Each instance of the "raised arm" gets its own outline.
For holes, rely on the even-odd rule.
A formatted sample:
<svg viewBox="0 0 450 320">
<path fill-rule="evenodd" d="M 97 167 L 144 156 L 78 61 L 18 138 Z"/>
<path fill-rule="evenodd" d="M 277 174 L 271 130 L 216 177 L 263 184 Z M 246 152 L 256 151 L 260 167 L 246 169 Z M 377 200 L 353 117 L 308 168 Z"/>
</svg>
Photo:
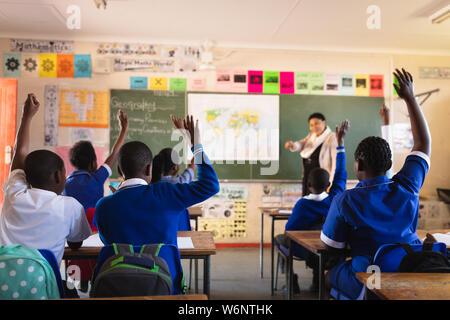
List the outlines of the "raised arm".
<svg viewBox="0 0 450 320">
<path fill-rule="evenodd" d="M 119 109 L 117 114 L 117 118 L 119 123 L 120 128 L 120 132 L 118 137 L 115 142 L 110 154 L 105 161 L 105 165 L 106 164 L 111 168 L 113 167 L 117 160 L 119 151 L 124 142 L 128 128 L 128 119 L 127 115 L 123 111 Z"/>
<path fill-rule="evenodd" d="M 29 93 L 27 98 L 24 104 L 22 117 L 18 132 L 17 133 L 16 140 L 12 162 L 11 167 L 11 171 L 18 169 L 24 169 L 24 165 L 25 159 L 29 152 L 30 138 L 30 131 L 31 121 L 33 117 L 39 109 L 40 104 L 39 102 L 33 93 Z"/>
<path fill-rule="evenodd" d="M 393 84 L 400 98 L 402 98 L 406 103 L 409 115 L 414 143 L 412 151 L 418 151 L 422 152 L 428 156 L 431 154 L 431 138 L 428 126 L 425 118 L 420 107 L 415 98 L 413 79 L 410 73 L 406 71 L 402 67 L 402 71 L 396 69 L 394 75 L 398 81 L 399 85 Z"/>
<path fill-rule="evenodd" d="M 347 133 L 349 129 L 350 125 L 348 120 L 343 120 L 339 128 L 336 124 L 336 138 L 337 142 L 336 165 L 333 181 L 333 183 L 329 191 L 329 195 L 331 199 L 336 195 L 345 190 L 347 179 L 347 172 L 345 166 L 345 159 L 344 138 Z"/>
</svg>

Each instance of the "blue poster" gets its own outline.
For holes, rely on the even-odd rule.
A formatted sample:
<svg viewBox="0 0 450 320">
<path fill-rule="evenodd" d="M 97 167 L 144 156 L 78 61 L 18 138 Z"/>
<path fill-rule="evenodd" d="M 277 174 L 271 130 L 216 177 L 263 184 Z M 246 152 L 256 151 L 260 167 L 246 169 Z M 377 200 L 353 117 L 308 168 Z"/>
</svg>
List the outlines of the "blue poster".
<svg viewBox="0 0 450 320">
<path fill-rule="evenodd" d="M 146 77 L 141 77 L 131 76 L 130 79 L 130 89 L 148 89 L 148 78 Z"/>
<path fill-rule="evenodd" d="M 75 54 L 74 57 L 74 77 L 77 78 L 90 78 L 91 76 L 91 55 L 89 54 Z"/>
<path fill-rule="evenodd" d="M 4 58 L 3 71 L 4 78 L 5 77 L 17 78 L 21 76 L 21 54 L 19 53 L 4 53 L 3 58 Z"/>
</svg>

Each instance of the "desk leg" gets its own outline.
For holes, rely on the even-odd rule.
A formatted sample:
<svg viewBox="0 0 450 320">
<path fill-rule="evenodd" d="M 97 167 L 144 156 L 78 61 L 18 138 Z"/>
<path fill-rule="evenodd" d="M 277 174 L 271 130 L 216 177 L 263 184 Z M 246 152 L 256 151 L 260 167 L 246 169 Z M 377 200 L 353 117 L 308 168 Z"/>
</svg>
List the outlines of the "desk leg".
<svg viewBox="0 0 450 320">
<path fill-rule="evenodd" d="M 276 218 L 272 217 L 271 232 L 271 293 L 272 297 L 274 293 L 274 225 L 275 219 Z"/>
<path fill-rule="evenodd" d="M 264 226 L 264 213 L 265 212 L 261 211 L 261 224 L 260 237 L 261 235 L 260 244 L 260 277 L 262 280 L 263 276 L 263 242 L 264 236 L 263 238 Z"/>
<path fill-rule="evenodd" d="M 319 253 L 318 255 L 319 261 L 319 300 L 323 300 L 325 287 L 324 280 L 324 259 L 323 255 Z"/>
<path fill-rule="evenodd" d="M 287 264 L 288 281 L 287 284 L 287 296 L 288 300 L 292 300 L 293 296 L 293 248 L 294 244 L 292 240 L 289 238 L 289 254 Z"/>
<path fill-rule="evenodd" d="M 208 296 L 208 300 L 210 297 L 210 257 L 209 255 L 204 258 L 204 274 L 203 278 L 204 284 L 203 292 Z"/>
<path fill-rule="evenodd" d="M 198 231 L 198 217 L 195 217 L 195 231 Z"/>
<path fill-rule="evenodd" d="M 195 268 L 195 292 L 197 295 L 198 291 L 198 259 L 196 259 L 194 260 Z"/>
</svg>

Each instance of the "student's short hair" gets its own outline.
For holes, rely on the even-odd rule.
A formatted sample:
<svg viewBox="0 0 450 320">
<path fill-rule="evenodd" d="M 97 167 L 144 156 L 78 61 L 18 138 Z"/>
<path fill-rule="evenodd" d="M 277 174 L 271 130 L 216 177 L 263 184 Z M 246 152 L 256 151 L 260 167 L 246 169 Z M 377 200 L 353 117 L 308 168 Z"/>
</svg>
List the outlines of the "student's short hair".
<svg viewBox="0 0 450 320">
<path fill-rule="evenodd" d="M 143 168 L 149 164 L 151 164 L 153 158 L 151 150 L 143 143 L 139 141 L 132 141 L 127 143 L 126 143 L 120 148 L 118 156 L 118 163 L 121 170 L 124 175 L 128 177 L 133 177 L 139 175 Z"/>
<path fill-rule="evenodd" d="M 323 121 L 325 121 L 326 120 L 324 115 L 321 113 L 315 113 L 311 114 L 308 118 L 308 122 L 312 119 L 314 118 L 319 119 Z"/>
<path fill-rule="evenodd" d="M 152 183 L 160 181 L 162 176 L 167 173 L 179 163 L 179 158 L 177 153 L 173 152 L 173 148 L 165 148 L 160 151 L 154 158 L 152 164 Z"/>
<path fill-rule="evenodd" d="M 320 168 L 315 168 L 309 173 L 308 178 L 308 184 L 308 188 L 310 184 L 316 190 L 319 192 L 322 192 L 326 190 L 329 185 L 329 174 L 327 170 Z"/>
<path fill-rule="evenodd" d="M 90 141 L 79 141 L 70 149 L 69 156 L 70 161 L 72 165 L 78 169 L 83 170 L 88 170 L 94 161 L 98 160 L 97 159 L 94 148 Z"/>
<path fill-rule="evenodd" d="M 24 169 L 28 183 L 33 187 L 41 188 L 47 186 L 49 183 L 51 175 L 58 171 L 62 171 L 64 167 L 64 163 L 62 159 L 55 153 L 47 150 L 37 150 L 28 154 L 24 162 Z"/>
<path fill-rule="evenodd" d="M 361 160 L 367 165 L 369 169 L 375 173 L 384 173 L 389 170 L 392 164 L 391 157 L 391 150 L 387 141 L 379 137 L 374 136 L 370 136 L 362 140 L 357 147 L 354 154 L 355 160 Z"/>
</svg>

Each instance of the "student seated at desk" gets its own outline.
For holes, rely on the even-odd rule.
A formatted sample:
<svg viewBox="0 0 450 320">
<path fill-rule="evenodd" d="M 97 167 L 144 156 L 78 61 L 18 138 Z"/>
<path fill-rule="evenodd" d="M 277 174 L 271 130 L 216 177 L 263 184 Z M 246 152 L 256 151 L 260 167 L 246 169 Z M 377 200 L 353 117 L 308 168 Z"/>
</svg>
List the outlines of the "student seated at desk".
<svg viewBox="0 0 450 320">
<path fill-rule="evenodd" d="M 333 251 L 350 246 L 352 259 L 346 261 L 331 269 L 326 278 L 327 288 L 334 288 L 349 298 L 356 299 L 363 294 L 363 286 L 356 278 L 355 273 L 360 272 L 366 272 L 372 257 L 381 245 L 399 242 L 413 244 L 420 244 L 421 242 L 416 233 L 419 213 L 419 192 L 430 166 L 431 138 L 426 120 L 414 96 L 413 79 L 410 73 L 396 69 L 394 74 L 400 85 L 394 85 L 400 98 L 406 102 L 410 119 L 414 143 L 412 151 L 406 159 L 402 169 L 390 179 L 385 176 L 386 171 L 392 166 L 391 151 L 387 142 L 379 137 L 368 137 L 361 141 L 355 152 L 355 174 L 360 181 L 353 189 L 344 191 L 333 200 L 321 233 L 321 240 Z"/>
<path fill-rule="evenodd" d="M 194 163 L 194 157 L 190 164 L 182 174 L 178 175 L 180 159 L 177 153 L 171 148 L 166 148 L 162 150 L 154 157 L 152 165 L 152 184 L 162 181 L 173 183 L 190 183 L 194 178 L 194 171 L 196 167 Z M 185 208 L 185 214 L 179 216 L 178 231 L 191 231 L 191 228 L 189 211 Z"/>
<path fill-rule="evenodd" d="M 59 265 L 62 259 L 66 240 L 71 248 L 79 248 L 84 240 L 90 236 L 91 231 L 82 206 L 77 200 L 71 197 L 61 195 L 65 185 L 65 169 L 63 160 L 56 153 L 46 150 L 37 150 L 28 154 L 30 139 L 30 128 L 32 119 L 39 109 L 40 104 L 33 94 L 29 94 L 23 108 L 23 113 L 16 140 L 10 174 L 3 187 L 4 195 L 4 201 L 0 218 L 0 245 L 18 244 L 37 249 L 49 249 L 54 253 Z"/>
<path fill-rule="evenodd" d="M 336 126 L 337 149 L 336 160 L 336 167 L 332 185 L 327 194 L 327 190 L 330 184 L 328 172 L 324 169 L 320 168 L 316 168 L 311 171 L 307 180 L 310 194 L 299 199 L 294 207 L 285 227 L 285 231 L 294 230 L 320 230 L 325 219 L 332 201 L 336 196 L 345 190 L 347 178 L 347 173 L 345 167 L 345 158 L 344 139 L 349 127 L 349 122 L 346 120 L 341 123 L 340 127 Z M 296 243 L 294 246 L 294 255 L 305 260 L 308 266 L 313 267 L 313 285 L 311 289 L 318 289 L 318 261 L 300 246 Z M 275 237 L 276 242 L 284 247 L 289 248 L 289 242 L 288 238 L 284 233 Z M 293 281 L 295 286 L 294 291 L 298 291 L 297 281 Z"/>
<path fill-rule="evenodd" d="M 118 172 L 124 179 L 115 193 L 102 199 L 97 203 L 94 221 L 99 231 L 100 237 L 104 244 L 123 243 L 135 245 L 158 243 L 177 245 L 178 219 L 185 209 L 197 203 L 204 201 L 219 192 L 219 182 L 215 172 L 199 141 L 198 122 L 195 126 L 192 117 L 187 117 L 184 121 L 172 116 L 172 120 L 176 129 L 182 130 L 186 129 L 189 133 L 191 146 L 198 169 L 198 180 L 190 183 L 171 184 L 163 181 L 150 185 L 152 169 L 152 154 L 150 150 L 144 143 L 136 141 L 129 142 L 123 145 L 119 152 L 118 163 Z"/>
</svg>

